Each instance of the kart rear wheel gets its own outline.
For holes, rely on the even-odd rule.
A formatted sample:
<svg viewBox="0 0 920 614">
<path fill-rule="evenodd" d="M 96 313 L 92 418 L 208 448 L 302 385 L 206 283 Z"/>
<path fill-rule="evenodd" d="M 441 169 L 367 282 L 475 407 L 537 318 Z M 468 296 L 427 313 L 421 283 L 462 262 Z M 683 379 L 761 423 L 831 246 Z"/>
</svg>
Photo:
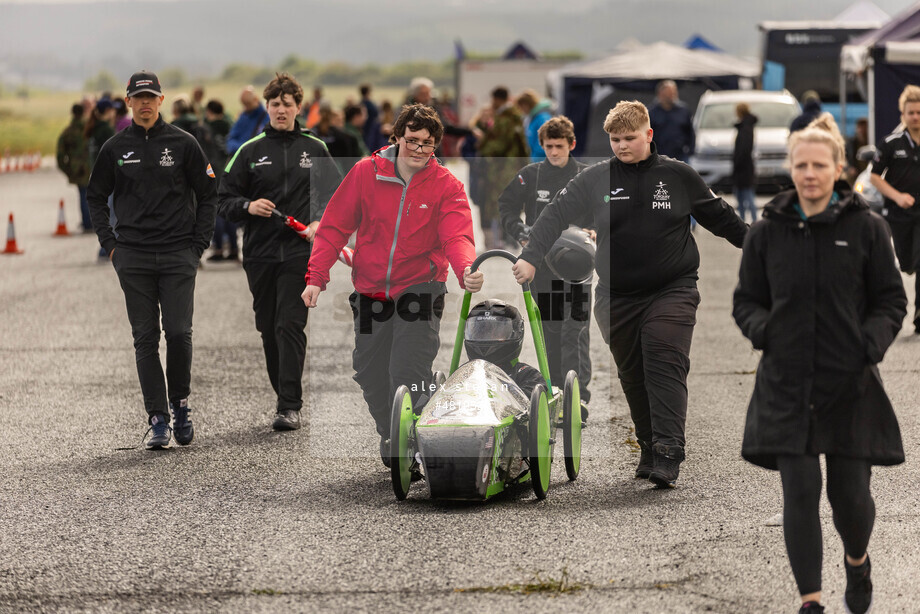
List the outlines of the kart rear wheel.
<svg viewBox="0 0 920 614">
<path fill-rule="evenodd" d="M 537 385 L 532 393 L 528 427 L 529 435 L 529 459 L 532 487 L 538 499 L 545 499 L 549 488 L 551 463 L 550 420 L 545 386 Z"/>
<path fill-rule="evenodd" d="M 414 431 L 414 414 L 411 396 L 407 387 L 403 385 L 398 388 L 394 397 L 391 414 L 390 447 L 390 468 L 394 493 L 398 500 L 404 500 L 407 496 L 412 479 L 412 466 L 414 462 L 417 446 Z"/>
<path fill-rule="evenodd" d="M 570 370 L 567 374 L 564 387 L 563 400 L 563 435 L 566 472 L 570 481 L 574 481 L 577 477 L 580 469 L 582 424 L 580 390 L 577 374 L 574 370 Z"/>
</svg>

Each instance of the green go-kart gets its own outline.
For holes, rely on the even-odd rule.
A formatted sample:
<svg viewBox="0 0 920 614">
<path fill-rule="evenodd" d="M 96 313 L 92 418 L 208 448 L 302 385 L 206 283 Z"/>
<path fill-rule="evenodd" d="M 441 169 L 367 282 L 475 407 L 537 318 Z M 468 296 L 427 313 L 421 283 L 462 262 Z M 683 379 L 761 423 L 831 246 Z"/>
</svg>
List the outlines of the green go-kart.
<svg viewBox="0 0 920 614">
<path fill-rule="evenodd" d="M 394 492 L 398 500 L 406 499 L 412 482 L 424 478 L 432 498 L 463 500 L 485 500 L 505 490 L 508 486 L 530 480 L 537 499 L 545 499 L 549 485 L 557 431 L 562 428 L 566 472 L 569 480 L 575 480 L 580 470 L 582 423 L 579 383 L 575 371 L 569 371 L 561 389 L 551 384 L 539 310 L 531 295 L 529 284 L 523 284 L 523 296 L 541 374 L 546 383 L 537 384 L 529 398 L 502 369 L 484 360 L 476 359 L 459 366 L 466 322 L 470 309 L 471 292 L 464 293 L 449 377 L 437 372 L 424 407 L 414 408 L 408 387 L 399 386 L 392 405 L 389 459 Z M 497 256 L 516 263 L 517 257 L 505 250 L 490 250 L 479 256 L 470 267 L 474 273 L 486 259 Z"/>
</svg>

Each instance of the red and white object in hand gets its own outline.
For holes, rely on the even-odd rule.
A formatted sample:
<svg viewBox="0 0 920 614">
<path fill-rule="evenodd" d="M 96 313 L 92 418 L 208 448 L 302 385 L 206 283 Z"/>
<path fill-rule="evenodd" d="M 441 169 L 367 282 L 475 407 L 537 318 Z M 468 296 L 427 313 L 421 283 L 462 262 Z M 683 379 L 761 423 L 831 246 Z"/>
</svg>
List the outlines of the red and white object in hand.
<svg viewBox="0 0 920 614">
<path fill-rule="evenodd" d="M 305 240 L 312 241 L 312 237 L 308 233 L 308 226 L 291 216 L 287 216 L 273 208 L 272 213 L 283 218 L 285 225 L 295 231 L 299 236 Z M 354 250 L 346 245 L 340 252 L 337 259 L 350 267 L 353 265 Z"/>
</svg>

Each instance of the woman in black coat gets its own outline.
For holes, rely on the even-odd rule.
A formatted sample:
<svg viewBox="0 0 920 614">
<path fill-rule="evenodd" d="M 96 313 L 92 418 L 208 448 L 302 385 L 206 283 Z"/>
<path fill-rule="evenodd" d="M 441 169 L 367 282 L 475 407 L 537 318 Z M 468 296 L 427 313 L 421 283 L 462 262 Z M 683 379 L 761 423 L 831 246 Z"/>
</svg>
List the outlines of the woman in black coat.
<svg viewBox="0 0 920 614">
<path fill-rule="evenodd" d="M 865 612 L 871 602 L 872 589 L 867 548 L 876 512 L 869 488 L 871 465 L 895 465 L 905 460 L 898 425 L 876 367 L 900 330 L 907 302 L 891 248 L 890 233 L 883 219 L 870 211 L 867 204 L 840 179 L 845 159 L 843 139 L 829 114 L 824 114 L 807 128 L 790 136 L 789 153 L 794 188 L 778 195 L 765 208 L 762 220 L 752 227 L 745 240 L 733 314 L 744 335 L 763 352 L 745 426 L 742 457 L 755 464 L 780 471 L 784 498 L 784 531 L 787 551 L 802 600 L 801 612 L 824 612 L 820 604 L 822 543 L 818 508 L 821 488 L 820 453 L 826 456 L 828 498 L 832 507 L 835 526 L 844 543 L 847 578 L 845 601 L 848 612 Z"/>
</svg>

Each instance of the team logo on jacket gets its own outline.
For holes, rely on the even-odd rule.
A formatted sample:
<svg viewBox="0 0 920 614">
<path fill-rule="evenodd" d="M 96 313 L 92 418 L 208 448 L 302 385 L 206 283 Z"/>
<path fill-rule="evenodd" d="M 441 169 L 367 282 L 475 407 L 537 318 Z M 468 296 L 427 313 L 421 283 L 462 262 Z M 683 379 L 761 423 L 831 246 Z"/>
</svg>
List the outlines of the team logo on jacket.
<svg viewBox="0 0 920 614">
<path fill-rule="evenodd" d="M 624 188 L 617 188 L 610 191 L 610 194 L 604 196 L 604 202 L 608 203 L 615 200 L 626 200 L 631 197 L 628 195 L 620 195 L 624 190 Z"/>
<path fill-rule="evenodd" d="M 255 162 L 250 163 L 250 169 L 259 166 L 270 165 L 273 163 L 268 158 L 268 156 L 263 156 Z"/>
<path fill-rule="evenodd" d="M 300 158 L 299 165 L 302 168 L 311 168 L 313 164 L 312 160 L 310 156 L 307 152 L 303 152 Z"/>
<path fill-rule="evenodd" d="M 895 150 L 893 153 L 893 157 L 902 159 L 908 157 L 908 154 L 906 150 Z"/>
<path fill-rule="evenodd" d="M 540 202 L 550 202 L 550 191 L 546 190 L 537 190 L 537 196 L 538 196 L 537 200 Z"/>
<path fill-rule="evenodd" d="M 171 151 L 167 149 L 169 148 L 164 148 L 159 161 L 160 166 L 167 167 L 172 167 L 175 163 L 174 158 L 170 155 Z"/>
<path fill-rule="evenodd" d="M 129 164 L 140 163 L 140 159 L 136 158 L 130 158 L 136 152 L 131 151 L 121 156 L 122 157 L 117 162 L 118 166 L 122 166 L 125 164 Z"/>
<path fill-rule="evenodd" d="M 666 184 L 659 182 L 656 186 L 656 190 L 653 197 L 652 208 L 655 209 L 671 209 L 670 196 L 668 192 L 665 188 Z"/>
</svg>

